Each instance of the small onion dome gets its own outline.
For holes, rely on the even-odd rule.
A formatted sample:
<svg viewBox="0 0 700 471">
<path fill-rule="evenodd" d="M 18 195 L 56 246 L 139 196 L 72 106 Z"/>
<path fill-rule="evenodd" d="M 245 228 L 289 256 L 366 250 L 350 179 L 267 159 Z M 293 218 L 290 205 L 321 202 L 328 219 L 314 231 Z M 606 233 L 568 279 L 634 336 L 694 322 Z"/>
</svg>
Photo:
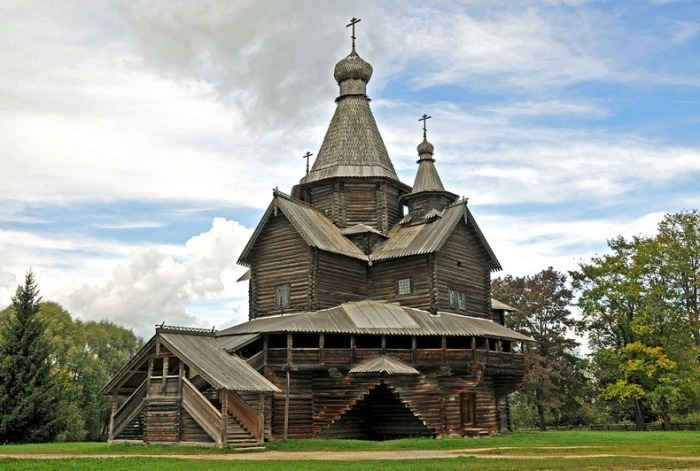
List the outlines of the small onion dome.
<svg viewBox="0 0 700 471">
<path fill-rule="evenodd" d="M 424 154 L 428 154 L 432 155 L 434 152 L 434 146 L 424 138 L 424 139 L 417 147 L 417 151 L 420 157 Z"/>
<path fill-rule="evenodd" d="M 339 84 L 344 81 L 350 79 L 354 79 L 361 80 L 366 83 L 369 82 L 373 72 L 372 66 L 364 60 L 353 50 L 349 55 L 337 63 L 334 70 L 334 75 L 335 79 Z"/>
</svg>

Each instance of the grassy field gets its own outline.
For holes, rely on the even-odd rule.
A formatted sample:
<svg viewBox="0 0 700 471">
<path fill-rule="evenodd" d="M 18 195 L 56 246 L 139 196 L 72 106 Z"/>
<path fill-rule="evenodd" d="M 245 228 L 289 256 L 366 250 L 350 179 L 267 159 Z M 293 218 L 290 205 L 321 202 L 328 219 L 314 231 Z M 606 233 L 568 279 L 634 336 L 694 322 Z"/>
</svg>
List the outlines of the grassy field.
<svg viewBox="0 0 700 471">
<path fill-rule="evenodd" d="M 334 440 L 292 440 L 267 444 L 267 450 L 289 454 L 286 459 L 277 461 L 267 460 L 264 452 L 257 453 L 254 461 L 248 461 L 234 450 L 177 446 L 155 446 L 109 445 L 101 443 L 72 443 L 32 445 L 0 445 L 0 470 L 131 470 L 135 469 L 154 470 L 246 470 L 253 469 L 257 471 L 301 469 L 306 470 L 366 470 L 379 469 L 387 471 L 480 469 L 503 470 L 562 469 L 700 469 L 700 432 L 601 432 L 573 431 L 569 432 L 518 432 L 511 434 L 475 439 L 451 439 L 435 440 L 423 439 L 377 442 Z M 367 460 L 363 452 L 382 452 L 395 458 L 403 453 L 417 450 L 450 451 L 451 457 L 376 461 Z M 358 451 L 357 459 L 352 461 L 308 460 L 308 453 L 321 452 L 345 452 Z M 51 455 L 51 459 L 36 459 L 41 455 Z M 176 458 L 161 455 L 181 455 Z"/>
</svg>

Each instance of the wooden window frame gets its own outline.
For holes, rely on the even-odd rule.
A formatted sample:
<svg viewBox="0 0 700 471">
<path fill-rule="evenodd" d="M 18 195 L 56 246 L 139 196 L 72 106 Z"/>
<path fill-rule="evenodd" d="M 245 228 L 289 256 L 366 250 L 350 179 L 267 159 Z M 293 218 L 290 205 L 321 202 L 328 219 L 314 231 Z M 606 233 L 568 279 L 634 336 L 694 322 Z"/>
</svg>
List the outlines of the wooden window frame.
<svg viewBox="0 0 700 471">
<path fill-rule="evenodd" d="M 275 291 L 275 304 L 277 308 L 281 309 L 285 309 L 290 306 L 291 288 L 291 284 L 284 284 L 276 286 Z"/>
<path fill-rule="evenodd" d="M 414 282 L 412 278 L 408 277 L 402 278 L 397 280 L 396 285 L 397 296 L 403 296 L 413 294 L 414 290 Z M 409 289 L 406 292 L 405 288 Z"/>
</svg>

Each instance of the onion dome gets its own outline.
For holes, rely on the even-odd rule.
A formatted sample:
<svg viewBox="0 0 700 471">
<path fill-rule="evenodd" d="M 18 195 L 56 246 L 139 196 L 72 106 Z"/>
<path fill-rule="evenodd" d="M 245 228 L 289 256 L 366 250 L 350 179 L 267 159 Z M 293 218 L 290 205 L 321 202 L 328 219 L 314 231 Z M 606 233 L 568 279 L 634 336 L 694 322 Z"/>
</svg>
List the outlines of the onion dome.
<svg viewBox="0 0 700 471">
<path fill-rule="evenodd" d="M 434 152 L 434 146 L 424 138 L 424 139 L 417 147 L 418 154 L 422 159 L 424 154 L 429 154 L 431 155 L 431 157 Z"/>
<path fill-rule="evenodd" d="M 343 80 L 354 79 L 361 80 L 368 84 L 373 72 L 372 66 L 358 55 L 354 49 L 349 55 L 337 63 L 334 70 L 334 74 L 335 80 L 340 84 Z"/>
<path fill-rule="evenodd" d="M 372 66 L 358 55 L 353 46 L 351 53 L 335 65 L 334 76 L 340 87 L 340 92 L 336 101 L 337 107 L 313 166 L 308 174 L 300 180 L 302 184 L 338 177 L 380 177 L 399 181 L 372 113 L 369 106 L 369 99 L 366 94 L 366 88 L 373 72 Z"/>
</svg>

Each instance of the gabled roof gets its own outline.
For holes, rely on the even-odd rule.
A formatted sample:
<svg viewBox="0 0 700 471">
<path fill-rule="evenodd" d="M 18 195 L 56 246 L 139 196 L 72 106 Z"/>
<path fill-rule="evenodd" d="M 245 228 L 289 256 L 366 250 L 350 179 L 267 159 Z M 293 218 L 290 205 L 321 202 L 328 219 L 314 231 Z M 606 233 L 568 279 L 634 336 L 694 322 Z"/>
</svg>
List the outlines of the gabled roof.
<svg viewBox="0 0 700 471">
<path fill-rule="evenodd" d="M 486 337 L 525 341 L 531 341 L 532 339 L 490 320 L 443 312 L 434 315 L 426 311 L 402 306 L 398 304 L 366 300 L 345 304 L 321 311 L 295 313 L 259 318 L 230 328 L 218 333 L 220 337 L 243 334 L 285 332 L 314 333 L 368 334 L 381 335 L 411 335 L 422 336 L 433 335 Z"/>
<path fill-rule="evenodd" d="M 158 332 L 147 343 L 101 390 L 101 394 L 107 394 L 126 380 L 128 376 L 134 373 L 133 368 L 147 359 L 159 342 L 172 352 L 185 363 L 198 372 L 207 382 L 216 387 L 236 391 L 265 392 L 279 392 L 279 389 L 256 371 L 244 361 L 225 352 L 223 346 L 218 342 L 213 333 L 209 335 L 195 334 Z"/>
<path fill-rule="evenodd" d="M 169 333 L 160 333 L 161 342 L 165 345 L 183 361 L 196 370 L 208 382 L 216 387 L 236 391 L 263 392 L 279 392 L 280 390 L 263 376 L 241 359 L 225 352 L 222 346 L 215 337 L 198 336 Z"/>
<path fill-rule="evenodd" d="M 478 226 L 467 206 L 463 201 L 445 209 L 440 217 L 436 217 L 427 222 L 420 224 L 398 224 L 389 232 L 387 240 L 376 245 L 374 250 L 370 257 L 371 261 L 378 261 L 408 256 L 432 253 L 440 250 L 453 232 L 460 220 L 464 220 L 467 225 L 473 227 L 492 264 L 491 269 L 501 269 L 500 264 Z"/>
<path fill-rule="evenodd" d="M 417 375 L 421 373 L 419 371 L 395 358 L 394 358 L 383 355 L 375 358 L 372 358 L 360 364 L 349 370 L 349 373 L 383 373 L 391 375 L 394 374 L 402 374 Z"/>
<path fill-rule="evenodd" d="M 238 263 L 249 266 L 248 258 L 255 243 L 262 233 L 269 219 L 281 211 L 308 245 L 325 251 L 339 254 L 362 260 L 368 260 L 368 258 L 362 251 L 343 235 L 341 230 L 330 221 L 321 210 L 315 208 L 308 204 L 276 191 L 273 199 L 239 258 Z"/>
</svg>

